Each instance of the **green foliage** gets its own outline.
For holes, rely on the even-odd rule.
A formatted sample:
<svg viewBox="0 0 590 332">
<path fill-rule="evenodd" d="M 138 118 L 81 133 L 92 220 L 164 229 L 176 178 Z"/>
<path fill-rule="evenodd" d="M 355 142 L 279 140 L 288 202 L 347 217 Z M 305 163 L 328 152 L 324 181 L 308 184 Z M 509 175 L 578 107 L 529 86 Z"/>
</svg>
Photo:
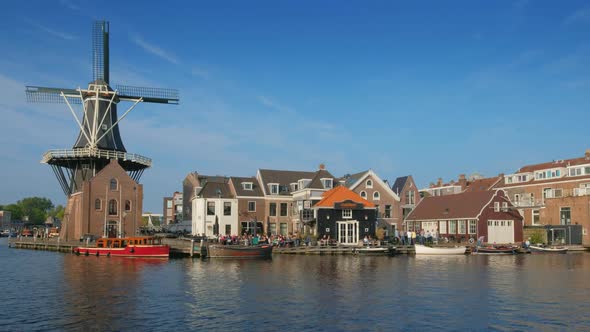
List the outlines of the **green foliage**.
<svg viewBox="0 0 590 332">
<path fill-rule="evenodd" d="M 50 216 L 56 218 L 60 220 L 63 220 L 63 217 L 65 212 L 65 208 L 61 205 L 58 205 L 52 209 L 48 212 L 48 216 Z"/>
<path fill-rule="evenodd" d="M 533 232 L 530 237 L 530 243 L 533 244 L 544 243 L 545 241 L 545 237 L 542 230 L 540 229 L 538 229 Z"/>
<path fill-rule="evenodd" d="M 63 218 L 63 211 L 64 209 L 61 205 L 54 209 L 54 206 L 50 199 L 39 197 L 28 197 L 18 201 L 16 204 L 10 204 L 3 207 L 5 211 L 10 211 L 13 220 L 24 220 L 27 216 L 29 223 L 42 224 L 46 220 L 47 216 L 53 216 L 59 218 Z"/>
<path fill-rule="evenodd" d="M 380 227 L 378 227 L 375 232 L 375 236 L 376 236 L 378 240 L 382 241 L 384 239 L 385 235 L 385 229 Z"/>
<path fill-rule="evenodd" d="M 14 220 L 22 220 L 23 214 L 23 210 L 21 206 L 16 204 L 8 204 L 10 205 L 6 205 L 2 208 L 6 211 L 10 211 L 11 213 L 11 219 Z"/>
</svg>

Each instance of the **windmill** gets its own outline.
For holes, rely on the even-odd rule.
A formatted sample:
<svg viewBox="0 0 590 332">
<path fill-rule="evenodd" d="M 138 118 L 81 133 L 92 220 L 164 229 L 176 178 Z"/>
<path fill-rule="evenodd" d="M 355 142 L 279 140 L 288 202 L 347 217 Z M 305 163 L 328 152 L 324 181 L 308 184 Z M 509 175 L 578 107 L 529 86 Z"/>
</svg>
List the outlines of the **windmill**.
<svg viewBox="0 0 590 332">
<path fill-rule="evenodd" d="M 76 239 L 85 234 L 108 236 L 115 233 L 119 236 L 136 232 L 141 212 L 143 196 L 143 186 L 138 183 L 145 169 L 151 166 L 152 159 L 136 154 L 128 153 L 121 138 L 118 124 L 141 102 L 165 104 L 179 104 L 178 90 L 117 85 L 113 89 L 110 85 L 109 32 L 109 23 L 105 21 L 98 21 L 93 24 L 92 37 L 92 80 L 85 90 L 79 87 L 75 89 L 33 86 L 26 86 L 26 98 L 30 102 L 66 103 L 80 131 L 72 149 L 50 150 L 43 155 L 41 162 L 51 166 L 68 200 L 60 237 L 64 239 Z M 117 175 L 110 180 L 110 191 L 107 184 L 98 183 L 105 180 L 96 175 L 115 161 L 119 166 L 112 168 Z M 120 102 L 132 102 L 119 118 L 116 108 Z M 72 105 L 78 105 L 82 110 L 82 117 L 76 111 Z M 125 186 L 118 186 L 118 179 L 125 182 Z M 132 223 L 124 222 L 127 216 Z"/>
<path fill-rule="evenodd" d="M 118 124 L 140 102 L 168 104 L 179 104 L 178 90 L 117 85 L 114 90 L 110 85 L 109 32 L 109 23 L 105 21 L 96 21 L 93 26 L 92 41 L 92 70 L 93 78 L 86 89 L 74 89 L 33 86 L 26 86 L 26 95 L 29 102 L 65 103 L 70 110 L 80 130 L 76 141 L 72 149 L 50 150 L 43 155 L 41 162 L 51 165 L 60 185 L 67 197 L 81 189 L 81 183 L 93 177 L 112 159 L 116 159 L 135 181 L 139 181 L 144 170 L 152 165 L 151 159 L 137 154 L 127 153 L 120 135 Z M 122 101 L 132 102 L 131 106 L 118 118 L 117 105 Z M 81 120 L 72 106 L 76 104 L 82 105 L 83 115 Z"/>
</svg>

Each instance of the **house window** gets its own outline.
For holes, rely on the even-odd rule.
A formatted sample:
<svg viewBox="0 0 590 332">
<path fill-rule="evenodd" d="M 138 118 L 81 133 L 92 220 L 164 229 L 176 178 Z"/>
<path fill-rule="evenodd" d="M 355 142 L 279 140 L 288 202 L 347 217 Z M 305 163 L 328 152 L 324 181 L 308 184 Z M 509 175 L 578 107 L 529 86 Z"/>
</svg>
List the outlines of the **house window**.
<svg viewBox="0 0 590 332">
<path fill-rule="evenodd" d="M 117 190 L 118 186 L 118 181 L 114 178 L 110 180 L 110 190 Z"/>
<path fill-rule="evenodd" d="M 503 212 L 507 212 L 508 210 L 508 203 L 506 202 L 502 202 L 502 210 Z"/>
<path fill-rule="evenodd" d="M 494 202 L 494 212 L 500 212 L 500 202 Z"/>
<path fill-rule="evenodd" d="M 131 202 L 130 200 L 126 200 L 125 203 L 125 211 L 131 211 Z"/>
<path fill-rule="evenodd" d="M 276 223 L 271 223 L 269 228 L 269 233 L 272 235 L 276 235 Z"/>
<path fill-rule="evenodd" d="M 256 210 L 256 202 L 254 201 L 249 201 L 248 204 L 248 212 L 255 212 Z"/>
<path fill-rule="evenodd" d="M 515 194 L 514 197 L 514 201 L 518 207 L 520 200 L 520 194 Z"/>
<path fill-rule="evenodd" d="M 288 214 L 288 212 L 287 207 L 288 207 L 287 203 L 280 203 L 280 216 L 287 216 Z"/>
<path fill-rule="evenodd" d="M 380 195 L 378 191 L 377 191 L 373 193 L 373 200 L 380 200 Z"/>
<path fill-rule="evenodd" d="M 477 221 L 475 220 L 469 220 L 469 234 L 475 234 L 476 232 Z"/>
<path fill-rule="evenodd" d="M 276 216 L 277 214 L 277 208 L 276 203 L 270 203 L 269 206 L 269 215 L 272 216 Z"/>
<path fill-rule="evenodd" d="M 278 195 L 279 193 L 279 184 L 269 184 L 270 188 L 270 193 L 273 195 Z"/>
<path fill-rule="evenodd" d="M 386 205 L 385 207 L 384 218 L 391 218 L 391 205 Z"/>
<path fill-rule="evenodd" d="M 231 202 L 224 202 L 224 216 L 231 216 Z"/>
<path fill-rule="evenodd" d="M 253 184 L 249 182 L 245 182 L 241 185 L 243 185 L 243 189 L 246 190 L 252 190 L 253 186 Z"/>
<path fill-rule="evenodd" d="M 361 191 L 360 196 L 362 197 L 360 198 L 366 199 L 367 197 L 367 193 L 365 191 Z"/>
<path fill-rule="evenodd" d="M 563 193 L 562 189 L 560 188 L 556 188 L 558 189 L 554 189 L 553 192 L 555 198 L 559 198 L 562 197 Z"/>
<path fill-rule="evenodd" d="M 109 202 L 109 215 L 117 215 L 118 205 L 116 200 L 112 199 Z"/>
<path fill-rule="evenodd" d="M 452 220 L 450 221 L 449 222 L 449 234 L 456 234 L 457 232 L 457 222 L 456 220 Z"/>
<path fill-rule="evenodd" d="M 169 200 L 165 203 L 167 203 L 167 208 L 170 209 L 174 206 L 171 205 L 173 204 L 172 200 Z"/>
<path fill-rule="evenodd" d="M 440 221 L 439 224 L 439 234 L 447 234 L 447 222 L 445 221 Z"/>
<path fill-rule="evenodd" d="M 281 235 L 285 235 L 286 237 L 287 233 L 287 223 L 280 223 L 280 233 Z"/>
<path fill-rule="evenodd" d="M 533 209 L 532 212 L 532 225 L 540 225 L 540 210 L 538 209 Z"/>
<path fill-rule="evenodd" d="M 325 178 L 327 179 L 322 179 L 323 185 L 325 189 L 331 189 L 333 186 L 333 179 Z"/>
<path fill-rule="evenodd" d="M 373 188 L 373 184 L 372 179 L 371 181 L 370 179 L 366 181 L 366 188 Z"/>
<path fill-rule="evenodd" d="M 413 191 L 407 191 L 406 194 L 406 204 L 412 205 L 415 204 L 415 192 Z"/>
<path fill-rule="evenodd" d="M 291 188 L 292 193 L 293 192 L 298 190 L 298 184 L 296 183 L 292 183 L 290 184 Z"/>
<path fill-rule="evenodd" d="M 226 223 L 225 228 L 225 235 L 231 235 L 231 225 L 227 225 Z"/>
<path fill-rule="evenodd" d="M 207 202 L 207 215 L 215 215 L 215 202 Z"/>
<path fill-rule="evenodd" d="M 570 225 L 571 223 L 571 208 L 569 207 L 561 207 L 560 210 L 560 224 L 563 225 Z"/>
<path fill-rule="evenodd" d="M 102 203 L 101 199 L 98 199 L 98 197 L 95 201 L 95 210 L 101 210 L 102 208 Z"/>
<path fill-rule="evenodd" d="M 459 220 L 458 222 L 459 230 L 458 234 L 465 234 L 466 232 L 466 221 L 464 220 Z"/>
<path fill-rule="evenodd" d="M 342 210 L 342 215 L 343 219 L 352 219 L 352 210 Z"/>
</svg>

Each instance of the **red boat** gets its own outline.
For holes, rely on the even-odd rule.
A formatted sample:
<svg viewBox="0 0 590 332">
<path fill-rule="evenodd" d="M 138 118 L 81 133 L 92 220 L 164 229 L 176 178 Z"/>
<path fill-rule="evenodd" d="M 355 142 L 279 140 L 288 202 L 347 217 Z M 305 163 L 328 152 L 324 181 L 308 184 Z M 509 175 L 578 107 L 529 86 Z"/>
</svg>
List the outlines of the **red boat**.
<svg viewBox="0 0 590 332">
<path fill-rule="evenodd" d="M 241 245 L 209 245 L 207 249 L 207 253 L 208 257 L 213 258 L 235 258 L 244 259 L 267 258 L 271 258 L 273 246 L 271 245 L 243 246 Z"/>
<path fill-rule="evenodd" d="M 514 246 L 488 246 L 486 247 L 476 247 L 475 251 L 472 253 L 483 254 L 517 254 L 518 252 L 518 247 Z"/>
<path fill-rule="evenodd" d="M 168 245 L 163 245 L 160 238 L 150 237 L 130 237 L 128 238 L 103 238 L 96 240 L 96 247 L 78 247 L 74 248 L 74 252 L 78 255 L 86 255 L 114 257 L 132 257 L 155 258 L 169 258 L 170 248 Z"/>
</svg>

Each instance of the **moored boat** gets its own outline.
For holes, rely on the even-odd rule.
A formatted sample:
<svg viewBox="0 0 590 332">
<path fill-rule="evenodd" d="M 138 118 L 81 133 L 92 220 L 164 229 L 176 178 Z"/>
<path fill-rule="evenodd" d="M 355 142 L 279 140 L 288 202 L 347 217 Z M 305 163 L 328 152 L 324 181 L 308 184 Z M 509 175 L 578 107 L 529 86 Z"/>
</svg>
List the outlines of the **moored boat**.
<svg viewBox="0 0 590 332">
<path fill-rule="evenodd" d="M 354 252 L 360 254 L 366 254 L 385 255 L 394 255 L 396 252 L 396 247 L 363 247 L 361 248 L 356 248 L 355 247 Z"/>
<path fill-rule="evenodd" d="M 559 253 L 564 254 L 568 252 L 569 248 L 567 247 L 546 247 L 530 245 L 529 249 L 531 253 Z"/>
<path fill-rule="evenodd" d="M 418 255 L 422 254 L 427 255 L 460 255 L 466 253 L 466 247 L 430 247 L 416 244 L 415 247 L 415 253 Z"/>
<path fill-rule="evenodd" d="M 517 254 L 518 252 L 518 247 L 514 246 L 487 246 L 483 247 L 476 247 L 473 253 L 480 254 Z"/>
<path fill-rule="evenodd" d="M 209 245 L 207 248 L 207 256 L 211 258 L 229 258 L 248 259 L 267 258 L 271 258 L 273 246 L 271 245 L 258 245 L 254 246 L 232 245 Z"/>
<path fill-rule="evenodd" d="M 90 247 L 77 247 L 73 249 L 74 253 L 81 255 L 86 255 L 116 257 L 132 257 L 155 258 L 169 258 L 170 248 L 168 245 L 163 245 L 160 238 L 152 237 L 129 237 L 127 238 L 101 238 L 96 241 L 96 246 Z"/>
</svg>

